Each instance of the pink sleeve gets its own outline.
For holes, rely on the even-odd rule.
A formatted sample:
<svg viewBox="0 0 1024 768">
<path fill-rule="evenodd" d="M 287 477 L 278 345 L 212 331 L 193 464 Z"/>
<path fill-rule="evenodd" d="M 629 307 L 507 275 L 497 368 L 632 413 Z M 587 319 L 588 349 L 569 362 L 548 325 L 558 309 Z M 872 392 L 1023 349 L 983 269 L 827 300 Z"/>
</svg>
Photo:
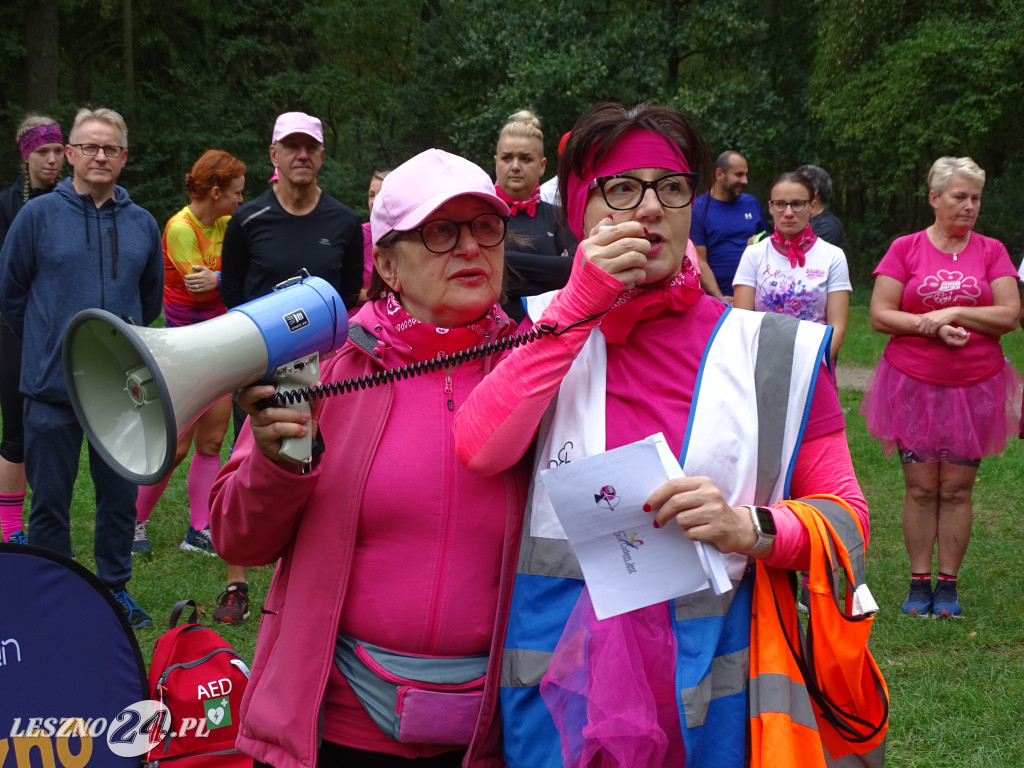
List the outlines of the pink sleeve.
<svg viewBox="0 0 1024 768">
<path fill-rule="evenodd" d="M 792 498 L 797 499 L 814 494 L 827 493 L 840 497 L 852 506 L 861 523 L 867 548 L 869 536 L 869 511 L 854 471 L 844 429 L 803 442 L 799 451 L 791 485 Z M 777 535 L 771 555 L 765 561 L 767 565 L 794 570 L 806 570 L 809 566 L 809 537 L 803 526 L 785 504 L 773 504 L 772 509 L 777 531 Z"/>
<path fill-rule="evenodd" d="M 464 465 L 477 474 L 490 475 L 514 465 L 527 450 L 548 404 L 599 318 L 595 318 L 574 327 L 560 335 L 547 335 L 508 354 L 475 389 L 457 415 L 454 424 L 457 455 Z M 622 290 L 622 283 L 584 259 L 575 264 L 567 286 L 559 291 L 537 323 L 556 323 L 561 327 L 604 312 L 611 306 Z"/>
<path fill-rule="evenodd" d="M 255 446 L 251 430 L 245 425 L 228 461 L 220 470 L 211 492 L 211 531 L 217 553 L 228 563 L 244 566 L 264 565 L 275 562 L 294 537 L 303 508 L 319 477 L 319 468 L 306 475 L 294 474 L 272 462 Z"/>
</svg>

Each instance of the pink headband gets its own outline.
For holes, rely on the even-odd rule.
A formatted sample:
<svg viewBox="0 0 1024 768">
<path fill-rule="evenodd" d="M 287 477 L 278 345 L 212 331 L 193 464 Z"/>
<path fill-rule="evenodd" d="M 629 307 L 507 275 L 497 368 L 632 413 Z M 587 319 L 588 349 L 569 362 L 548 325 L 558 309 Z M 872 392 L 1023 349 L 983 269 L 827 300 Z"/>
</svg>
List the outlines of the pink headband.
<svg viewBox="0 0 1024 768">
<path fill-rule="evenodd" d="M 584 214 L 591 183 L 597 177 L 611 175 L 638 168 L 663 168 L 675 172 L 689 172 L 690 168 L 684 155 L 677 145 L 656 132 L 640 129 L 634 129 L 626 133 L 596 165 L 594 159 L 597 150 L 589 151 L 584 167 L 584 174 L 582 178 L 574 173 L 569 174 L 566 207 L 568 223 L 577 239 L 582 240 L 587 235 L 583 231 Z"/>
<path fill-rule="evenodd" d="M 19 146 L 23 159 L 27 159 L 33 150 L 43 145 L 50 144 L 64 144 L 63 138 L 60 127 L 55 124 L 47 124 L 33 127 L 25 132 L 19 139 Z"/>
</svg>

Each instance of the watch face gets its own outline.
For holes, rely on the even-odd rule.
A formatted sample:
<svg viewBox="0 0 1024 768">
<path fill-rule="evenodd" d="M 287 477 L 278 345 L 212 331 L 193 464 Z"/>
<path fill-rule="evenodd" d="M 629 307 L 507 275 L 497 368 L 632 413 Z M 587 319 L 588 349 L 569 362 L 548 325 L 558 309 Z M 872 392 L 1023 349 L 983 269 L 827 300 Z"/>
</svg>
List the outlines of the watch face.
<svg viewBox="0 0 1024 768">
<path fill-rule="evenodd" d="M 759 527 L 763 535 L 770 536 L 775 536 L 777 532 L 773 516 L 771 510 L 765 507 L 756 507 L 756 511 L 758 520 Z"/>
</svg>

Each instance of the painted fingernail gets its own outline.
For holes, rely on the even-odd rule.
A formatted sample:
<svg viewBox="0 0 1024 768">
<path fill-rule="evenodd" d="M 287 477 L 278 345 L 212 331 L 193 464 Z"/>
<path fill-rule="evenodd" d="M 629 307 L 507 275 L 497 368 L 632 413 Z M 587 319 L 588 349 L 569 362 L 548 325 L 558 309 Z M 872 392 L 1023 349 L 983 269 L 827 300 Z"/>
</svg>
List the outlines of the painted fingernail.
<svg viewBox="0 0 1024 768">
<path fill-rule="evenodd" d="M 649 230 L 645 227 L 643 227 L 643 229 L 645 236 L 648 235 L 649 235 Z"/>
<path fill-rule="evenodd" d="M 660 523 L 655 519 L 653 522 L 653 527 L 657 529 L 658 528 L 660 528 Z"/>
<path fill-rule="evenodd" d="M 651 507 L 649 504 L 645 503 L 643 506 L 643 511 L 645 512 L 649 512 L 651 511 Z"/>
</svg>

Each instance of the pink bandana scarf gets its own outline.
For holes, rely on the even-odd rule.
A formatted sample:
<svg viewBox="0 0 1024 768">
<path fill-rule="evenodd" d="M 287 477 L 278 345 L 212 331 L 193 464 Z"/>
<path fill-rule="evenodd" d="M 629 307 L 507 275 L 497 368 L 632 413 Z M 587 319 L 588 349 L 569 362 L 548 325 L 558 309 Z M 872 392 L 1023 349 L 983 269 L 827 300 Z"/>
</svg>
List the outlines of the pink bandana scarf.
<svg viewBox="0 0 1024 768">
<path fill-rule="evenodd" d="M 510 321 L 498 304 L 493 305 L 483 317 L 467 326 L 455 328 L 444 328 L 425 323 L 412 316 L 405 310 L 394 292 L 389 292 L 384 300 L 376 302 L 375 309 L 378 316 L 393 328 L 398 337 L 408 345 L 412 356 L 418 360 L 434 359 L 442 354 L 452 354 L 495 338 Z"/>
<path fill-rule="evenodd" d="M 622 344 L 626 342 L 631 331 L 637 323 L 656 316 L 667 310 L 679 313 L 684 312 L 694 305 L 705 293 L 700 283 L 700 274 L 695 249 L 690 244 L 684 257 L 681 271 L 673 277 L 651 286 L 633 286 L 624 289 L 600 323 L 601 332 L 609 343 Z"/>
<path fill-rule="evenodd" d="M 525 200 L 514 200 L 508 196 L 500 186 L 496 182 L 495 187 L 496 195 L 509 206 L 512 216 L 516 216 L 521 211 L 525 211 L 531 218 L 535 216 L 537 206 L 541 201 L 540 185 L 538 184 L 532 195 Z"/>
<path fill-rule="evenodd" d="M 793 238 L 788 240 L 783 237 L 776 227 L 771 236 L 771 242 L 778 252 L 786 255 L 792 268 L 803 267 L 805 263 L 805 253 L 817 242 L 817 237 L 809 225 Z"/>
</svg>

